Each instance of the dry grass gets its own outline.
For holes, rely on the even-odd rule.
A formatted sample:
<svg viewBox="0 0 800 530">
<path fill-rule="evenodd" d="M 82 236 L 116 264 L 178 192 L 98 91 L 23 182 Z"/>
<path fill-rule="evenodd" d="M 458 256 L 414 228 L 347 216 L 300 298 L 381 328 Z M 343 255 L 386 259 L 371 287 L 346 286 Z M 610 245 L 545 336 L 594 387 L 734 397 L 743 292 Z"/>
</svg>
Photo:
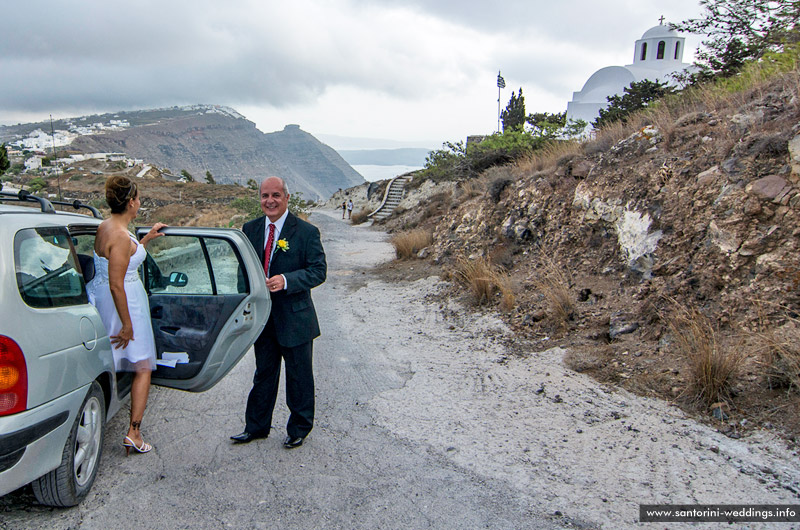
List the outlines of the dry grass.
<svg viewBox="0 0 800 530">
<path fill-rule="evenodd" d="M 147 213 L 147 219 L 149 223 L 153 224 L 157 222 L 162 222 L 171 226 L 178 226 L 187 225 L 198 213 L 196 208 L 186 204 L 171 204 L 171 205 L 150 209 Z"/>
<path fill-rule="evenodd" d="M 789 391 L 800 391 L 800 319 L 790 316 L 786 308 L 777 304 L 772 308 L 778 310 L 778 314 L 772 313 L 779 321 L 775 322 L 765 315 L 765 308 L 766 302 L 759 300 L 755 302 L 759 310 L 758 332 L 752 334 L 752 344 L 756 345 L 752 350 L 760 360 L 764 368 L 764 374 L 769 388 L 785 388 Z"/>
<path fill-rule="evenodd" d="M 639 120 L 634 120 L 634 117 L 641 118 L 640 112 L 631 116 L 628 123 L 624 123 L 620 121 L 613 122 L 604 126 L 594 134 L 594 138 L 586 142 L 585 151 L 589 154 L 606 151 L 620 141 L 630 136 L 634 130 L 640 129 L 630 122 Z"/>
<path fill-rule="evenodd" d="M 654 125 L 664 137 L 668 146 L 675 131 L 675 124 L 678 118 L 690 112 L 722 113 L 737 112 L 755 99 L 760 100 L 763 93 L 768 90 L 773 91 L 776 83 L 785 91 L 800 96 L 800 73 L 798 67 L 800 56 L 799 47 L 792 53 L 784 54 L 772 61 L 766 60 L 749 65 L 738 75 L 687 89 L 678 94 L 665 98 L 649 107 L 628 116 L 627 123 L 615 122 L 605 126 L 595 133 L 594 138 L 584 143 L 584 151 L 588 154 L 605 150 L 646 125 Z M 735 135 L 735 129 L 722 131 L 727 135 Z"/>
<path fill-rule="evenodd" d="M 490 262 L 483 258 L 471 260 L 466 258 L 459 258 L 456 269 L 456 276 L 463 285 L 470 291 L 474 298 L 476 303 L 479 305 L 491 299 L 494 292 L 494 285 L 492 281 L 493 273 L 493 269 Z"/>
<path fill-rule="evenodd" d="M 565 273 L 556 265 L 554 261 L 547 259 L 543 259 L 539 275 L 533 279 L 533 287 L 546 299 L 552 317 L 560 327 L 565 327 L 569 321 L 573 318 L 575 311 L 575 303 L 570 295 L 569 286 L 569 279 Z"/>
<path fill-rule="evenodd" d="M 791 319 L 788 323 L 767 333 L 760 334 L 765 349 L 764 356 L 767 380 L 770 387 L 786 387 L 790 390 L 800 391 L 800 322 L 796 319 Z"/>
<path fill-rule="evenodd" d="M 550 144 L 526 157 L 516 163 L 516 169 L 522 172 L 526 173 L 542 171 L 554 168 L 559 160 L 567 156 L 574 156 L 583 154 L 583 143 L 576 141 L 565 141 Z"/>
<path fill-rule="evenodd" d="M 456 277 L 470 292 L 473 296 L 475 303 L 479 305 L 494 299 L 495 293 L 499 293 L 501 310 L 510 311 L 515 307 L 516 301 L 510 276 L 485 258 L 472 259 L 460 258 L 457 263 L 456 272 Z"/>
<path fill-rule="evenodd" d="M 709 406 L 730 397 L 730 387 L 737 377 L 745 356 L 742 348 L 725 348 L 721 345 L 719 333 L 713 325 L 710 319 L 694 308 L 688 309 L 679 305 L 675 300 L 669 300 L 675 311 L 671 317 L 662 317 L 671 333 L 677 353 L 688 362 L 689 371 L 688 392 L 693 401 Z"/>
<path fill-rule="evenodd" d="M 397 259 L 408 259 L 416 256 L 419 251 L 431 245 L 433 241 L 432 235 L 429 231 L 422 229 L 416 229 L 400 233 L 392 237 L 391 242 L 395 249 Z"/>
<path fill-rule="evenodd" d="M 485 183 L 476 179 L 463 180 L 457 185 L 461 192 L 460 200 L 465 200 L 482 195 L 486 190 Z"/>
<path fill-rule="evenodd" d="M 356 225 L 362 224 L 368 220 L 369 210 L 363 209 L 358 211 L 351 214 L 351 224 Z"/>
</svg>

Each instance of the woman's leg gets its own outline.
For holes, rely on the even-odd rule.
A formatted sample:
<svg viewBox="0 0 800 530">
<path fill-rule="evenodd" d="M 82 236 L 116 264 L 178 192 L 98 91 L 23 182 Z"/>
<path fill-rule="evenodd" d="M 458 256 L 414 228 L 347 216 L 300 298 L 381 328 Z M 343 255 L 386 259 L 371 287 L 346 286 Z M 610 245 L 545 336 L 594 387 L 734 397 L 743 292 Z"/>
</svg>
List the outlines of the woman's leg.
<svg viewBox="0 0 800 530">
<path fill-rule="evenodd" d="M 151 376 L 151 371 L 149 368 L 144 370 L 138 371 L 134 374 L 131 390 L 130 424 L 127 436 L 133 440 L 137 446 L 141 445 L 142 439 L 140 428 L 149 393 Z"/>
</svg>

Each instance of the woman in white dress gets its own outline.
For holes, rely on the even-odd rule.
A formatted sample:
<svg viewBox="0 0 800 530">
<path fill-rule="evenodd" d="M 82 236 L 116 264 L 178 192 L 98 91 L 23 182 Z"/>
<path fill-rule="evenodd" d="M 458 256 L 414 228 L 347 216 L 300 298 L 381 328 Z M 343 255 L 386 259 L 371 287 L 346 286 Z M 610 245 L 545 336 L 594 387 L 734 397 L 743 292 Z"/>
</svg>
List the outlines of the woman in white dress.
<svg viewBox="0 0 800 530">
<path fill-rule="evenodd" d="M 95 277 L 89 285 L 90 300 L 96 306 L 111 339 L 116 371 L 135 371 L 131 391 L 130 426 L 123 442 L 127 454 L 132 450 L 142 453 L 149 452 L 153 447 L 142 439 L 140 428 L 149 392 L 151 373 L 156 367 L 156 350 L 147 295 L 136 270 L 146 257 L 144 246 L 153 239 L 165 235 L 158 232 L 165 224 L 157 222 L 139 243 L 128 230 L 128 225 L 137 217 L 140 206 L 140 199 L 136 183 L 126 176 L 112 176 L 107 180 L 105 188 L 107 202 L 111 210 L 111 217 L 100 224 L 97 230 L 94 249 Z"/>
</svg>

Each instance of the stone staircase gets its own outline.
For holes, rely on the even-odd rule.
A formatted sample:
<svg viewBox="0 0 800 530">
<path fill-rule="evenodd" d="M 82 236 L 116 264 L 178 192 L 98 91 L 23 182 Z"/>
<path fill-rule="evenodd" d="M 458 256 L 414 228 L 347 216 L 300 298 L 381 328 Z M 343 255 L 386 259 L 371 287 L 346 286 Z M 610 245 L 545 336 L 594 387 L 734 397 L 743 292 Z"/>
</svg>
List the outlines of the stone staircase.
<svg viewBox="0 0 800 530">
<path fill-rule="evenodd" d="M 409 174 L 404 174 L 392 179 L 386 189 L 381 205 L 367 216 L 374 220 L 383 219 L 390 216 L 394 210 L 404 197 L 404 190 L 406 183 L 410 182 L 413 177 Z"/>
</svg>

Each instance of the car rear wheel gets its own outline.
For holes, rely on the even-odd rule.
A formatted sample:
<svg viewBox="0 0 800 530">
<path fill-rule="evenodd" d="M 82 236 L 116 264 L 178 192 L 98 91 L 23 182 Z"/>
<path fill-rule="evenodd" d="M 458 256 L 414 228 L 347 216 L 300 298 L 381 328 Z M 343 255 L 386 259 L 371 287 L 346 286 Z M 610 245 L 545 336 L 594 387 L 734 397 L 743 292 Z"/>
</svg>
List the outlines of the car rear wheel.
<svg viewBox="0 0 800 530">
<path fill-rule="evenodd" d="M 61 463 L 57 468 L 32 483 L 34 494 L 39 502 L 46 505 L 63 507 L 78 505 L 89 492 L 96 477 L 102 452 L 105 424 L 105 401 L 101 387 L 97 382 L 93 382 L 73 425 L 68 439 L 63 450 Z"/>
</svg>

